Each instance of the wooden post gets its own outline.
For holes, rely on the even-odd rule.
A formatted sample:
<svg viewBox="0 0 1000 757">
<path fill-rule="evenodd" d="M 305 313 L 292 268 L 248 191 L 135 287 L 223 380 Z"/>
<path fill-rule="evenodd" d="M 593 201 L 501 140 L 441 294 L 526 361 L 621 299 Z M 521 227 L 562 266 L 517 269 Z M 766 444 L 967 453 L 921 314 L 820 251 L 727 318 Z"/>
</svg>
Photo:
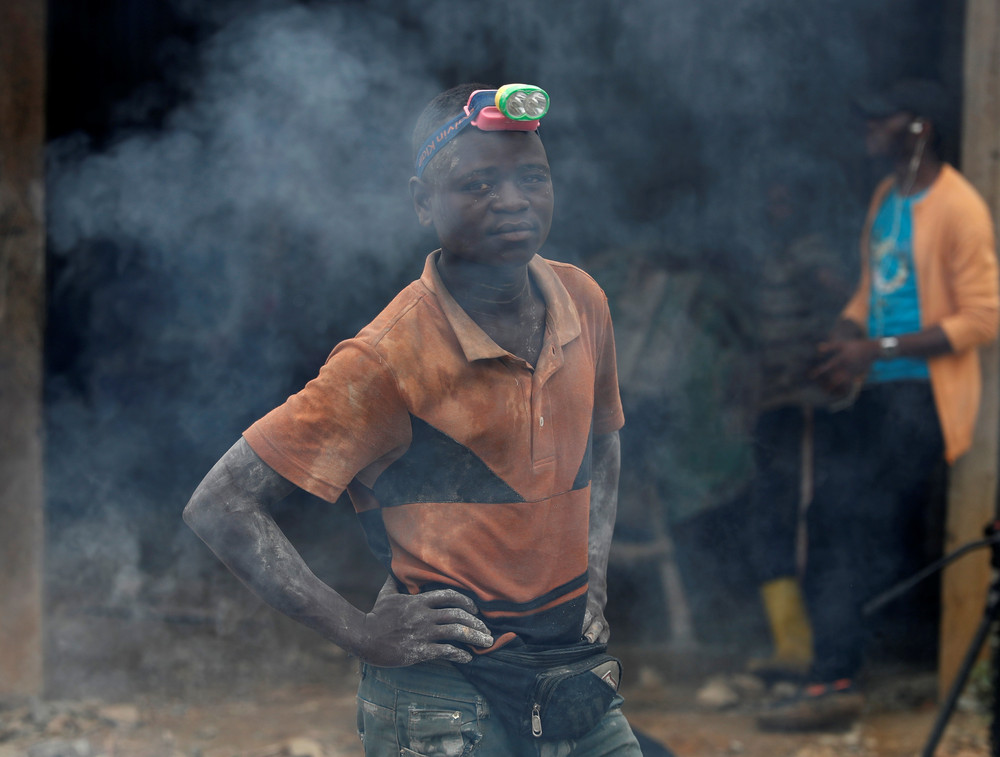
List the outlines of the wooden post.
<svg viewBox="0 0 1000 757">
<path fill-rule="evenodd" d="M 43 492 L 42 485 L 42 345 L 44 314 L 44 256 L 43 173 L 45 50 L 45 0 L 6 0 L 0 4 L 0 336 L 0 586 L 0 699 L 17 699 L 42 693 Z"/>
<path fill-rule="evenodd" d="M 964 68 L 964 107 L 961 170 L 983 195 L 990 207 L 995 221 L 1000 221 L 1000 7 L 995 0 L 966 0 Z M 945 540 L 946 552 L 983 536 L 983 527 L 995 517 L 1000 416 L 1000 352 L 995 344 L 981 350 L 983 362 L 983 399 L 972 450 L 955 464 L 951 472 Z M 953 681 L 972 636 L 982 617 L 990 574 L 988 550 L 984 550 L 962 558 L 947 569 L 943 575 L 941 634 L 939 669 L 939 691 L 944 694 Z"/>
</svg>

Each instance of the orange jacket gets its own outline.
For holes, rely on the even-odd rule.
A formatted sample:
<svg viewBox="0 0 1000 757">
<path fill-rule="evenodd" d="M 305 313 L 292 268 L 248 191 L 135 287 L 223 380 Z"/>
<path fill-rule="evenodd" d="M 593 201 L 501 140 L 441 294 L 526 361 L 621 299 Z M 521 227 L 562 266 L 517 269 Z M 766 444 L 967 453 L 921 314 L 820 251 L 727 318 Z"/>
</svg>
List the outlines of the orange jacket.
<svg viewBox="0 0 1000 757">
<path fill-rule="evenodd" d="M 943 434 L 946 460 L 951 464 L 970 447 L 981 394 L 981 373 L 977 347 L 995 339 L 1000 327 L 1000 293 L 993 223 L 986 202 L 958 171 L 946 163 L 924 197 L 913 204 L 913 251 L 922 327 L 939 325 L 949 340 L 954 353 L 929 358 L 928 363 L 930 379 Z M 843 316 L 867 329 L 871 279 L 868 262 L 870 233 L 875 215 L 895 180 L 890 177 L 880 183 L 872 198 L 862 236 L 862 274 L 858 289 L 843 311 Z"/>
</svg>

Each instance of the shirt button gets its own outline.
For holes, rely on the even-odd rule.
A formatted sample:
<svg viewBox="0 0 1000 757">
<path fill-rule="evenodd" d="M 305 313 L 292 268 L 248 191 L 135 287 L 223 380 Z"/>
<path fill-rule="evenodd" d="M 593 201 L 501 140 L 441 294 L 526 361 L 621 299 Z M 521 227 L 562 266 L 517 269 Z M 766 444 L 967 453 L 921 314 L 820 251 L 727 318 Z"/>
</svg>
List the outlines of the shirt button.
<svg viewBox="0 0 1000 757">
<path fill-rule="evenodd" d="M 542 427 L 544 426 L 544 418 L 545 417 L 541 416 L 539 418 L 539 426 Z"/>
</svg>

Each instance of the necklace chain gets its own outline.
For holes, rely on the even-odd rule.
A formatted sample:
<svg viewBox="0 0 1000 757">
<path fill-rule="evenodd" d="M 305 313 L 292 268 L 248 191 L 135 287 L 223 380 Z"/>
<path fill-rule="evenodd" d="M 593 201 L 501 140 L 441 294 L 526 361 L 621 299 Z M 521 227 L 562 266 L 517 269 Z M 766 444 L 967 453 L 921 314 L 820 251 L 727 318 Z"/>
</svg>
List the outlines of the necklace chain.
<svg viewBox="0 0 1000 757">
<path fill-rule="evenodd" d="M 897 191 L 898 197 L 893 208 L 892 223 L 890 232 L 880 244 L 891 254 L 896 253 L 901 231 L 902 217 L 906 204 L 907 199 L 915 186 L 917 174 L 921 164 L 926 143 L 926 138 L 920 138 L 910 158 L 906 177 Z M 880 335 L 884 329 L 885 305 L 883 293 L 876 291 L 873 316 L 876 323 L 875 330 Z M 872 274 L 873 287 L 877 289 L 876 273 L 873 269 Z M 873 255 L 872 264 L 877 262 Z"/>
</svg>

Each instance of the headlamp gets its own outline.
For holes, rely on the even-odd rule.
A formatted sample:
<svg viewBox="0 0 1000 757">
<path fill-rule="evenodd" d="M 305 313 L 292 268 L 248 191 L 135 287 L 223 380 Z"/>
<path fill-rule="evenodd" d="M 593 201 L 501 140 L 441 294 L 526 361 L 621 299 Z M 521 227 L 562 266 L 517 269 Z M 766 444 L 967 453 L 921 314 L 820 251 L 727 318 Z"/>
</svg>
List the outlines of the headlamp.
<svg viewBox="0 0 1000 757">
<path fill-rule="evenodd" d="M 471 94 L 462 114 L 451 120 L 430 137 L 418 153 L 416 161 L 416 176 L 420 177 L 429 162 L 440 149 L 470 125 L 484 131 L 536 131 L 540 120 L 549 111 L 549 95 L 538 86 L 522 84 L 507 84 L 496 90 L 476 90 Z"/>
<path fill-rule="evenodd" d="M 501 87 L 496 91 L 495 106 L 507 117 L 514 120 L 538 120 L 547 113 L 549 106 L 549 98 L 545 91 L 536 86 L 521 84 L 508 84 Z"/>
</svg>

